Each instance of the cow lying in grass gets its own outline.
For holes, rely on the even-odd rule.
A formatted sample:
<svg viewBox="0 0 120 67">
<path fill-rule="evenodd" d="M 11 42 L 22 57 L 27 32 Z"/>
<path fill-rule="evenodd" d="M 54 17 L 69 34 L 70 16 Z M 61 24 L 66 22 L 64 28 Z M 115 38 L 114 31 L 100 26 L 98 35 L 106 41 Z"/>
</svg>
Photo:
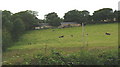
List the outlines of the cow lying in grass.
<svg viewBox="0 0 120 67">
<path fill-rule="evenodd" d="M 104 34 L 108 35 L 112 35 L 110 33 L 107 32 Z"/>
<path fill-rule="evenodd" d="M 59 36 L 59 38 L 63 38 L 65 36 L 61 35 L 63 36 Z"/>
</svg>

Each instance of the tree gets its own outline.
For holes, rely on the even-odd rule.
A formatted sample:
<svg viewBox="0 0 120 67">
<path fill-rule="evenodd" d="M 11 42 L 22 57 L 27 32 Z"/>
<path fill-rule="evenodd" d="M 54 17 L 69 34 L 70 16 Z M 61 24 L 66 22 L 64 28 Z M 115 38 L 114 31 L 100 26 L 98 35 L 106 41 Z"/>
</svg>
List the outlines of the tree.
<svg viewBox="0 0 120 67">
<path fill-rule="evenodd" d="M 23 21 L 19 18 L 18 18 L 14 20 L 13 26 L 12 35 L 15 41 L 16 40 L 17 40 L 20 35 L 25 31 L 25 26 Z"/>
<path fill-rule="evenodd" d="M 45 23 L 45 20 L 39 19 L 39 23 Z"/>
<path fill-rule="evenodd" d="M 90 19 L 89 11 L 85 10 L 84 10 L 80 12 L 80 19 L 81 23 L 88 23 L 90 21 L 89 17 Z"/>
<path fill-rule="evenodd" d="M 76 10 L 72 10 L 68 11 L 67 13 L 65 13 L 64 17 L 64 21 L 67 22 L 80 22 L 80 11 Z"/>
<path fill-rule="evenodd" d="M 102 8 L 104 9 L 100 9 L 96 11 L 94 11 L 93 16 L 93 20 L 97 22 L 104 22 L 106 19 L 108 23 L 109 22 L 113 20 L 113 10 L 110 8 Z"/>
<path fill-rule="evenodd" d="M 115 10 L 114 13 L 114 17 L 118 23 L 120 20 L 120 11 Z"/>
<path fill-rule="evenodd" d="M 10 46 L 11 45 L 13 41 L 11 40 L 13 40 L 11 34 L 13 26 L 13 22 L 12 24 L 11 19 L 12 13 L 9 11 L 5 10 L 3 11 L 2 12 L 2 46 L 4 51 L 8 46 Z"/>
<path fill-rule="evenodd" d="M 12 23 L 13 24 L 11 20 L 12 13 L 9 11 L 5 11 L 7 10 L 3 11 L 2 12 L 2 28 L 6 28 L 9 32 L 12 30 L 12 25 L 13 27 Z"/>
<path fill-rule="evenodd" d="M 64 17 L 64 21 L 67 22 L 73 22 L 84 23 L 88 22 L 89 14 L 90 13 L 86 10 L 81 11 L 75 10 L 71 10 L 69 11 L 66 13 L 65 13 Z"/>
<path fill-rule="evenodd" d="M 57 13 L 54 12 L 50 13 L 44 16 L 47 16 L 45 17 L 46 19 L 46 23 L 48 23 L 53 26 L 59 26 L 61 21 L 62 20 L 58 17 Z"/>
<path fill-rule="evenodd" d="M 5 28 L 3 28 L 2 31 L 2 45 L 3 51 L 12 44 L 13 40 L 12 42 L 12 37 L 10 32 Z"/>
<path fill-rule="evenodd" d="M 25 28 L 26 30 L 30 30 L 33 29 L 33 25 L 36 25 L 39 21 L 39 20 L 36 16 L 38 15 L 36 13 L 38 12 L 27 10 L 26 11 L 22 11 L 15 14 L 14 15 L 12 19 L 14 20 L 16 17 L 20 18 L 24 23 L 25 24 Z"/>
<path fill-rule="evenodd" d="M 33 26 L 34 25 L 38 23 L 39 21 L 37 17 L 35 16 L 37 16 L 37 12 L 35 11 L 30 11 L 30 10 L 18 12 L 18 13 L 13 14 L 9 11 L 5 10 L 3 11 L 2 12 L 2 36 L 3 42 L 2 40 L 3 44 L 3 50 L 4 50 L 11 45 L 12 45 L 12 43 L 16 41 L 17 39 L 18 41 L 18 39 L 22 34 L 25 30 L 31 30 Z"/>
</svg>

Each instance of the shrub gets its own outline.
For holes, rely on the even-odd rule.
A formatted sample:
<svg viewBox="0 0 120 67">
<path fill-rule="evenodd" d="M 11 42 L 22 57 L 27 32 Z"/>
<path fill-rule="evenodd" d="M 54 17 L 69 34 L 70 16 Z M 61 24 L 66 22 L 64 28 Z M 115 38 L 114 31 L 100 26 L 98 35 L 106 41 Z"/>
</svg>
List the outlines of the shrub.
<svg viewBox="0 0 120 67">
<path fill-rule="evenodd" d="M 58 51 L 56 51 L 52 50 L 51 54 L 47 56 L 43 54 L 39 54 L 35 56 L 34 57 L 30 62 L 30 64 L 34 64 L 37 65 L 35 64 L 40 65 L 116 65 L 118 63 L 118 59 L 117 55 L 112 55 L 115 53 L 109 52 L 104 52 L 104 51 L 100 54 L 96 54 L 89 51 L 81 50 L 80 52 L 72 54 L 66 55 L 67 56 L 62 55 L 62 51 L 61 53 Z"/>
</svg>

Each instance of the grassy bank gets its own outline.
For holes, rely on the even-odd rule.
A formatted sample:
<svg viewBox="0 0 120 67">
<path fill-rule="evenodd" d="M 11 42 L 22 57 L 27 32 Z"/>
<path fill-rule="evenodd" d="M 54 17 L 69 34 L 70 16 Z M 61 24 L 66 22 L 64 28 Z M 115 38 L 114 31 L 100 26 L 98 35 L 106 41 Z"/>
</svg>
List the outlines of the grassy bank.
<svg viewBox="0 0 120 67">
<path fill-rule="evenodd" d="M 34 60 L 35 61 L 35 57 L 37 58 L 36 62 L 41 62 L 37 64 L 68 64 L 68 61 L 70 61 L 70 63 L 72 63 L 72 59 L 74 64 L 82 64 L 83 61 L 82 60 L 84 60 L 84 63 L 83 64 L 89 64 L 89 63 L 91 64 L 104 64 L 106 60 L 107 62 L 108 56 L 112 57 L 112 58 L 115 58 L 115 62 L 117 57 L 117 50 L 118 48 L 118 24 L 117 23 L 111 23 L 111 24 L 96 24 L 96 25 L 87 25 L 85 26 L 85 37 L 84 37 L 84 42 L 85 42 L 85 44 L 83 44 L 83 38 L 82 38 L 82 27 L 72 27 L 72 28 L 64 28 L 64 29 L 45 29 L 45 30 L 33 30 L 33 31 L 29 31 L 24 34 L 22 37 L 19 39 L 19 41 L 14 44 L 14 46 L 8 48 L 7 51 L 3 53 L 3 64 L 16 64 L 16 65 L 19 65 L 19 64 L 34 64 L 34 62 L 31 61 L 31 60 Z M 57 59 L 54 58 L 54 57 L 50 59 L 50 57 L 52 57 L 51 55 L 53 55 L 54 56 L 54 54 L 52 54 L 53 52 L 51 53 L 51 50 L 59 52 L 62 55 L 62 57 L 66 58 L 66 61 L 64 61 L 62 60 L 60 61 L 60 59 L 57 60 Z M 49 59 L 46 60 L 45 59 L 43 61 L 38 58 L 41 58 L 43 56 L 43 59 L 44 57 L 48 57 Z M 107 56 L 100 58 L 99 55 L 107 55 Z M 105 35 L 106 32 L 109 32 L 111 35 Z M 51 61 L 53 61 L 53 60 L 50 60 L 53 59 L 56 60 L 55 62 L 52 63 Z M 59 38 L 59 36 L 61 36 L 64 35 L 64 37 L 63 38 Z M 43 62 L 43 61 L 46 61 L 50 63 L 45 63 L 45 62 Z M 95 59 L 93 60 L 93 63 L 90 60 Z M 58 63 L 55 63 L 55 62 L 58 61 Z M 109 64 L 114 61 L 111 61 Z M 86 36 L 86 34 L 88 34 L 88 36 Z M 102 59 L 107 58 L 105 60 Z M 81 51 L 83 54 L 81 54 Z M 53 30 L 55 30 L 54 32 Z M 73 35 L 73 37 L 71 35 Z M 87 47 L 86 45 L 88 45 Z M 73 58 L 71 56 L 73 56 Z M 71 58 L 70 60 L 69 58 Z M 79 59 L 81 59 L 80 61 Z M 105 53 L 105 54 L 102 53 Z M 56 54 L 55 54 L 56 57 Z"/>
</svg>

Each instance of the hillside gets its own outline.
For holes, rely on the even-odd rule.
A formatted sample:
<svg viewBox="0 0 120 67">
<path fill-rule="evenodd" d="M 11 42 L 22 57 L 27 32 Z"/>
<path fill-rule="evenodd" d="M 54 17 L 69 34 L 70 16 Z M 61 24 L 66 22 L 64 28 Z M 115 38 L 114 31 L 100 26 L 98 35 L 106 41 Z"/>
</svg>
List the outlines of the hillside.
<svg viewBox="0 0 120 67">
<path fill-rule="evenodd" d="M 79 52 L 84 46 L 86 50 L 92 50 L 96 49 L 103 50 L 110 50 L 117 51 L 118 41 L 118 24 L 116 23 L 112 23 L 110 24 L 104 24 L 86 25 L 85 28 L 85 34 L 84 41 L 83 43 L 82 32 L 82 27 L 75 27 L 60 29 L 53 29 L 35 30 L 29 31 L 24 34 L 19 40 L 19 41 L 14 44 L 14 46 L 9 47 L 6 52 L 3 53 L 3 60 L 4 64 L 19 64 L 23 62 L 24 60 L 24 58 L 32 58 L 33 56 L 34 55 L 38 55 L 36 54 L 42 53 L 48 55 L 50 54 L 51 50 L 56 50 L 62 52 L 63 55 L 65 55 L 77 52 Z M 107 35 L 104 33 L 108 32 L 112 35 Z M 59 38 L 59 36 L 64 36 L 63 38 Z M 86 35 L 87 34 L 89 35 Z M 83 44 L 84 43 L 86 44 Z M 87 45 L 89 46 L 86 46 Z"/>
</svg>

